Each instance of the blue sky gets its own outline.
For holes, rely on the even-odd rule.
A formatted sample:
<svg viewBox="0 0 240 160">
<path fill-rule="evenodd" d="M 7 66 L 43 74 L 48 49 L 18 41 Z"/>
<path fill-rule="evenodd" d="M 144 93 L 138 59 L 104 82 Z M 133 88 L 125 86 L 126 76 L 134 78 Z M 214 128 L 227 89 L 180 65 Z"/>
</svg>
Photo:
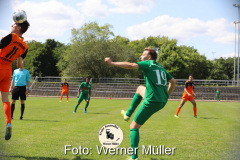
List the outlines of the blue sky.
<svg viewBox="0 0 240 160">
<path fill-rule="evenodd" d="M 238 8 L 233 6 L 233 4 L 240 4 L 240 0 L 30 0 L 0 0 L 0 15 L 5 15 L 0 17 L 0 37 L 7 35 L 10 31 L 10 27 L 13 23 L 12 16 L 13 11 L 17 9 L 24 9 L 27 13 L 31 26 L 28 31 L 24 36 L 26 40 L 34 40 L 44 42 L 48 37 L 64 43 L 70 43 L 71 35 L 71 28 L 79 28 L 85 23 L 93 21 L 97 21 L 99 25 L 110 24 L 114 27 L 112 30 L 115 35 L 119 35 L 134 40 L 141 39 L 150 36 L 167 36 L 171 39 L 177 39 L 179 45 L 193 46 L 200 54 L 204 54 L 209 59 L 224 57 L 233 57 L 235 50 L 235 28 L 233 21 L 238 21 Z"/>
</svg>

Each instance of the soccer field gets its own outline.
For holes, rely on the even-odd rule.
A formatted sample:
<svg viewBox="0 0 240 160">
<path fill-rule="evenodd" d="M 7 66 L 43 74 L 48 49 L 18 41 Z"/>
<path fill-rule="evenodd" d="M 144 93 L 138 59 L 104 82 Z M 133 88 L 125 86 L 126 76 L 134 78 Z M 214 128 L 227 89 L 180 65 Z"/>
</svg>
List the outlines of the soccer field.
<svg viewBox="0 0 240 160">
<path fill-rule="evenodd" d="M 83 159 L 106 160 L 110 159 L 123 160 L 130 156 L 124 154 L 112 155 L 98 152 L 97 146 L 101 147 L 98 137 L 99 130 L 106 124 L 116 124 L 122 129 L 124 136 L 122 144 L 118 147 L 130 148 L 129 135 L 129 128 L 130 122 L 125 122 L 120 114 L 120 109 L 127 109 L 132 100 L 98 99 L 91 99 L 87 114 L 82 110 L 85 106 L 85 102 L 81 103 L 76 114 L 72 114 L 78 98 L 71 98 L 67 104 L 65 96 L 60 104 L 59 98 L 28 97 L 23 120 L 19 120 L 20 114 L 20 102 L 17 100 L 14 116 L 14 120 L 12 121 L 13 131 L 12 138 L 8 141 L 4 141 L 5 127 L 5 118 L 3 110 L 0 113 L 0 159 L 9 160 L 13 159 L 32 160 L 37 160 L 78 159 Z M 154 115 L 144 124 L 140 130 L 139 159 L 159 160 L 166 159 L 202 159 L 216 160 L 223 159 L 238 159 L 240 155 L 238 152 L 240 145 L 240 102 L 197 102 L 198 112 L 198 118 L 193 118 L 193 111 L 191 103 L 187 102 L 180 112 L 179 119 L 173 117 L 180 102 L 181 101 L 169 101 L 165 107 Z M 156 155 L 142 155 L 142 145 L 149 146 L 162 146 L 176 149 L 173 155 L 160 154 Z M 67 151 L 67 156 L 65 153 L 65 145 L 71 145 L 70 149 L 77 147 L 88 148 L 91 152 L 87 155 L 73 155 L 71 151 Z"/>
</svg>

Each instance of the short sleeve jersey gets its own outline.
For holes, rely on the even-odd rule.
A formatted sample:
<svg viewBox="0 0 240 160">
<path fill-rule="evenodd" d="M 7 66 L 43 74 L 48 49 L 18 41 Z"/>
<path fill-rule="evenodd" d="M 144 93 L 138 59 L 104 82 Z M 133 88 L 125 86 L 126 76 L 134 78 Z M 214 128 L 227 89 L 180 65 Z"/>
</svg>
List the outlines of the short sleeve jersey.
<svg viewBox="0 0 240 160">
<path fill-rule="evenodd" d="M 220 96 L 220 91 L 216 91 L 217 96 Z"/>
<path fill-rule="evenodd" d="M 194 82 L 188 81 L 186 81 L 185 83 L 185 87 L 187 90 L 189 94 L 190 92 L 191 96 L 194 89 Z M 185 91 L 185 89 L 183 95 L 187 95 L 187 93 Z"/>
<path fill-rule="evenodd" d="M 63 83 L 61 84 L 63 88 L 61 89 L 64 91 L 68 91 L 69 84 L 67 83 Z"/>
<path fill-rule="evenodd" d="M 0 69 L 11 69 L 12 64 L 14 60 L 21 56 L 24 59 L 26 55 L 28 50 L 28 46 L 22 37 L 20 37 L 16 34 L 12 33 L 7 36 L 1 39 L 0 44 Z"/>
<path fill-rule="evenodd" d="M 144 60 L 146 61 L 138 62 L 136 63 L 139 65 L 139 69 L 142 70 L 144 77 L 146 85 L 146 89 L 144 99 L 144 101 L 155 102 L 167 102 L 169 97 L 168 93 L 167 82 L 173 78 L 164 68 L 155 61 L 153 60 Z"/>
<path fill-rule="evenodd" d="M 86 82 L 82 82 L 79 87 L 81 88 L 81 94 L 86 95 L 90 94 L 89 93 L 89 89 L 90 91 L 92 86 L 90 83 L 88 85 Z"/>
<path fill-rule="evenodd" d="M 15 86 L 26 86 L 29 81 L 30 81 L 30 76 L 31 78 L 29 71 L 27 69 L 23 69 L 21 72 L 20 69 L 17 69 L 15 70 L 14 71 L 12 79 L 14 82 Z"/>
</svg>

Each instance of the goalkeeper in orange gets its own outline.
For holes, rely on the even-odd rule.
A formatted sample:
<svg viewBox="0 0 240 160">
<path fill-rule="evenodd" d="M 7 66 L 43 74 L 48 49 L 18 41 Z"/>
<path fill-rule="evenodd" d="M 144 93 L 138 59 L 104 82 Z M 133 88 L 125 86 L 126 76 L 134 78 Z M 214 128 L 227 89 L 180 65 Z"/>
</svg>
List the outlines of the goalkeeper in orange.
<svg viewBox="0 0 240 160">
<path fill-rule="evenodd" d="M 61 92 L 60 102 L 62 102 L 63 95 L 66 94 L 67 98 L 67 103 L 69 99 L 68 93 L 69 91 L 69 85 L 66 80 L 65 78 L 62 84 L 61 85 L 60 93 Z"/>
<path fill-rule="evenodd" d="M 175 116 L 177 119 L 178 117 L 178 115 L 181 109 L 185 103 L 186 101 L 190 101 L 193 105 L 194 117 L 197 118 L 197 110 L 196 103 L 194 97 L 194 95 L 196 99 L 197 97 L 194 91 L 193 75 L 190 74 L 189 76 L 189 80 L 185 82 L 185 86 L 184 91 L 181 102 L 178 108 L 177 109 Z"/>
</svg>

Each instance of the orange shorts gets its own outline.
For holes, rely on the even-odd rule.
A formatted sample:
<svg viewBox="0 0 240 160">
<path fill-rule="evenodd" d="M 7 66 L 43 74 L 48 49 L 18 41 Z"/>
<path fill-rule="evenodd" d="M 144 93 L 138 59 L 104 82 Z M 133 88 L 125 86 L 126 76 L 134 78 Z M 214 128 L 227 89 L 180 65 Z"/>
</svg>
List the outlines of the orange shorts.
<svg viewBox="0 0 240 160">
<path fill-rule="evenodd" d="M 62 93 L 60 94 L 64 95 L 64 94 L 68 95 L 68 90 L 62 90 Z"/>
<path fill-rule="evenodd" d="M 11 68 L 10 70 L 8 69 L 0 69 L 0 91 L 7 92 L 9 92 L 10 83 L 11 79 L 12 72 Z"/>
<path fill-rule="evenodd" d="M 188 101 L 192 101 L 194 99 L 193 94 L 190 98 L 188 95 L 183 95 L 182 98 L 183 100 Z"/>
</svg>

